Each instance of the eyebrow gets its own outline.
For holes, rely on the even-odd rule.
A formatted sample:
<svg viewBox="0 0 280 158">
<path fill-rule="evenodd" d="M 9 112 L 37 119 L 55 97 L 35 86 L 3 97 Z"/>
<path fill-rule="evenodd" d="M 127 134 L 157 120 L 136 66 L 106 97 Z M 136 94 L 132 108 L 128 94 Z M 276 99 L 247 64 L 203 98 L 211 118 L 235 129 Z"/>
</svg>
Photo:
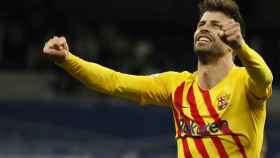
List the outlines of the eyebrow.
<svg viewBox="0 0 280 158">
<path fill-rule="evenodd" d="M 215 20 L 210 20 L 211 23 L 216 24 L 221 24 L 223 22 Z M 198 24 L 207 22 L 204 20 L 202 20 L 198 22 Z"/>
<path fill-rule="evenodd" d="M 204 23 L 205 23 L 205 20 L 202 20 L 198 22 L 197 25 Z"/>
<path fill-rule="evenodd" d="M 210 22 L 214 24 L 221 24 L 221 22 L 216 20 L 211 20 Z"/>
</svg>

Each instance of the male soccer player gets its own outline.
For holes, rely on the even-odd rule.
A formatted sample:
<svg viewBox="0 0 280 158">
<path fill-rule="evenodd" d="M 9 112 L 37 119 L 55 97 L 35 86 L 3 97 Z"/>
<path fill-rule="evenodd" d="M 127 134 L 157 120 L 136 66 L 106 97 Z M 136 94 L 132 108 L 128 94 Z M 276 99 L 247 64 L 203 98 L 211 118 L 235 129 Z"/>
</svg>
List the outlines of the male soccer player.
<svg viewBox="0 0 280 158">
<path fill-rule="evenodd" d="M 243 21 L 237 4 L 232 0 L 205 0 L 199 4 L 200 12 L 200 17 L 194 37 L 194 51 L 198 57 L 198 62 L 197 71 L 193 73 L 187 71 L 181 72 L 175 72 L 171 71 L 149 76 L 139 76 L 120 73 L 92 62 L 88 62 L 70 53 L 67 43 L 64 37 L 55 37 L 49 40 L 45 45 L 43 52 L 69 73 L 89 87 L 101 92 L 134 100 L 142 104 L 155 104 L 172 107 L 175 124 L 177 145 L 178 150 L 177 155 L 180 158 L 197 158 L 201 157 L 206 158 L 259 158 L 263 141 L 263 137 L 266 112 L 266 105 L 267 99 L 272 95 L 272 74 L 262 57 L 247 45 L 243 38 L 242 33 L 244 32 Z M 236 56 L 241 60 L 243 67 L 236 66 L 233 61 Z"/>
</svg>

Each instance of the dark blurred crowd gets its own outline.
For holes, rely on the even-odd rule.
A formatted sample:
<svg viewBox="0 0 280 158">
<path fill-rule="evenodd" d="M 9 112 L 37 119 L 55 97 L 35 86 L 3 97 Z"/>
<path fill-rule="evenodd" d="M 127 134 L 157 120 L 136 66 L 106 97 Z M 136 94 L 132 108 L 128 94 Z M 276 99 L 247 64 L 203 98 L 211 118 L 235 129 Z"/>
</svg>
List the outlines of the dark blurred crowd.
<svg viewBox="0 0 280 158">
<path fill-rule="evenodd" d="M 54 36 L 66 36 L 71 52 L 87 60 L 97 62 L 122 72 L 138 74 L 148 74 L 166 70 L 170 68 L 179 68 L 175 65 L 181 64 L 176 62 L 175 54 L 181 55 L 177 57 L 179 60 L 189 54 L 192 58 L 192 52 L 178 48 L 178 45 L 183 44 L 179 47 L 183 47 L 185 43 L 188 47 L 192 47 L 192 43 L 184 41 L 183 36 L 174 37 L 174 35 L 164 35 L 156 40 L 152 38 L 153 34 L 148 37 L 140 36 L 141 32 L 137 32 L 137 28 L 133 28 L 136 30 L 130 32 L 120 31 L 119 27 L 114 24 L 105 24 L 95 25 L 80 23 L 67 24 L 64 28 L 60 25 L 57 29 L 55 23 L 47 25 L 42 22 L 41 15 L 32 19 L 31 23 L 26 23 L 26 21 L 20 19 L 20 17 L 11 21 L 0 21 L 0 68 L 3 70 L 16 70 L 41 71 L 53 69 L 49 64 L 49 62 L 42 57 L 42 49 L 46 41 Z M 195 59 L 186 59 L 186 61 L 191 61 Z M 190 65 L 194 64 L 194 62 L 190 63 L 185 62 Z"/>
<path fill-rule="evenodd" d="M 175 21 L 162 20 L 152 21 L 149 19 L 122 20 L 122 18 L 105 20 L 101 18 L 90 18 L 92 14 L 85 14 L 80 11 L 66 12 L 72 9 L 62 11 L 58 6 L 52 5 L 53 1 L 46 2 L 42 1 L 29 1 L 29 3 L 23 3 L 18 5 L 12 10 L 5 10 L 1 12 L 0 25 L 0 70 L 5 71 L 29 71 L 36 72 L 45 71 L 62 72 L 57 67 L 45 58 L 42 57 L 42 49 L 46 41 L 55 35 L 60 36 L 66 36 L 72 53 L 89 61 L 93 61 L 119 71 L 134 74 L 150 74 L 170 70 L 181 71 L 185 70 L 194 71 L 196 68 L 196 58 L 192 50 L 192 39 L 196 21 L 191 25 L 187 23 L 183 24 Z M 247 34 L 246 41 L 263 56 L 272 70 L 275 78 L 280 77 L 278 69 L 278 64 L 280 60 L 279 49 L 280 51 L 280 40 L 271 34 L 266 33 L 268 29 L 253 27 L 255 25 L 249 23 L 247 30 Z M 61 86 L 61 82 L 53 84 L 57 87 Z M 278 81 L 276 79 L 273 84 L 278 85 Z M 71 85 L 71 81 L 66 85 Z M 67 78 L 65 74 L 63 79 Z"/>
</svg>

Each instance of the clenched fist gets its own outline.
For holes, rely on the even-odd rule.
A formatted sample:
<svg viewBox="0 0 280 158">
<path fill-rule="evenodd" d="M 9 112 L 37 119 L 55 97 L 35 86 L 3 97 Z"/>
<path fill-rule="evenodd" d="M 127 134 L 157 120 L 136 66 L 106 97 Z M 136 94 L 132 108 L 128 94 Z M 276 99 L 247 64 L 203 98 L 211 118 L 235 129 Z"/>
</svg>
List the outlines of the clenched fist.
<svg viewBox="0 0 280 158">
<path fill-rule="evenodd" d="M 65 37 L 59 37 L 55 36 L 49 40 L 45 43 L 45 45 L 43 49 L 43 55 L 47 56 L 48 57 L 55 62 L 60 62 L 64 61 L 66 57 L 69 53 L 69 48 L 66 40 Z"/>
<path fill-rule="evenodd" d="M 239 49 L 241 47 L 243 40 L 242 34 L 241 32 L 241 28 L 239 23 L 232 19 L 223 23 L 221 26 L 222 31 L 223 31 L 220 36 L 222 37 L 222 38 L 228 45 L 234 49 Z"/>
</svg>

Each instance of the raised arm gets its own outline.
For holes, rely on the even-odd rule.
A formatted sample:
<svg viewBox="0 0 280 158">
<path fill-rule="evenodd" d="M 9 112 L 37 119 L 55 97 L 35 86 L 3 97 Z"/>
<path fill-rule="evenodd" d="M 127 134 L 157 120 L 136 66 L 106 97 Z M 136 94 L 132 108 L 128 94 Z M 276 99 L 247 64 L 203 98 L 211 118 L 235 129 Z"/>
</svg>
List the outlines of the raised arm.
<svg viewBox="0 0 280 158">
<path fill-rule="evenodd" d="M 258 100 L 266 100 L 271 94 L 271 88 L 273 77 L 271 72 L 269 68 L 261 56 L 255 51 L 248 46 L 245 42 L 242 36 L 241 31 L 240 24 L 234 20 L 230 20 L 225 22 L 222 26 L 222 35 L 227 44 L 229 44 L 233 49 L 237 55 L 240 60 L 241 60 L 247 71 L 246 76 L 245 78 L 248 89 L 254 98 Z"/>
<path fill-rule="evenodd" d="M 171 76 L 177 75 L 180 73 L 170 72 L 162 73 L 157 75 L 147 76 L 140 76 L 124 74 L 102 66 L 98 64 L 86 61 L 70 53 L 67 43 L 64 37 L 54 37 L 47 42 L 44 48 L 44 54 L 51 58 L 57 64 L 65 70 L 75 78 L 79 80 L 83 83 L 88 87 L 96 90 L 103 93 L 121 97 L 136 101 L 142 104 L 152 104 L 167 105 L 171 105 L 172 100 L 171 96 L 172 92 L 172 87 Z"/>
<path fill-rule="evenodd" d="M 255 98 L 260 100 L 264 100 L 271 96 L 272 90 L 272 83 L 273 77 L 272 73 L 267 65 L 263 59 L 257 52 L 252 49 L 244 42 L 243 42 L 241 47 L 238 51 L 238 56 L 240 60 L 241 60 L 243 65 L 246 69 L 248 74 L 248 77 L 244 78 L 247 80 L 247 84 L 248 88 L 252 94 Z"/>
</svg>

